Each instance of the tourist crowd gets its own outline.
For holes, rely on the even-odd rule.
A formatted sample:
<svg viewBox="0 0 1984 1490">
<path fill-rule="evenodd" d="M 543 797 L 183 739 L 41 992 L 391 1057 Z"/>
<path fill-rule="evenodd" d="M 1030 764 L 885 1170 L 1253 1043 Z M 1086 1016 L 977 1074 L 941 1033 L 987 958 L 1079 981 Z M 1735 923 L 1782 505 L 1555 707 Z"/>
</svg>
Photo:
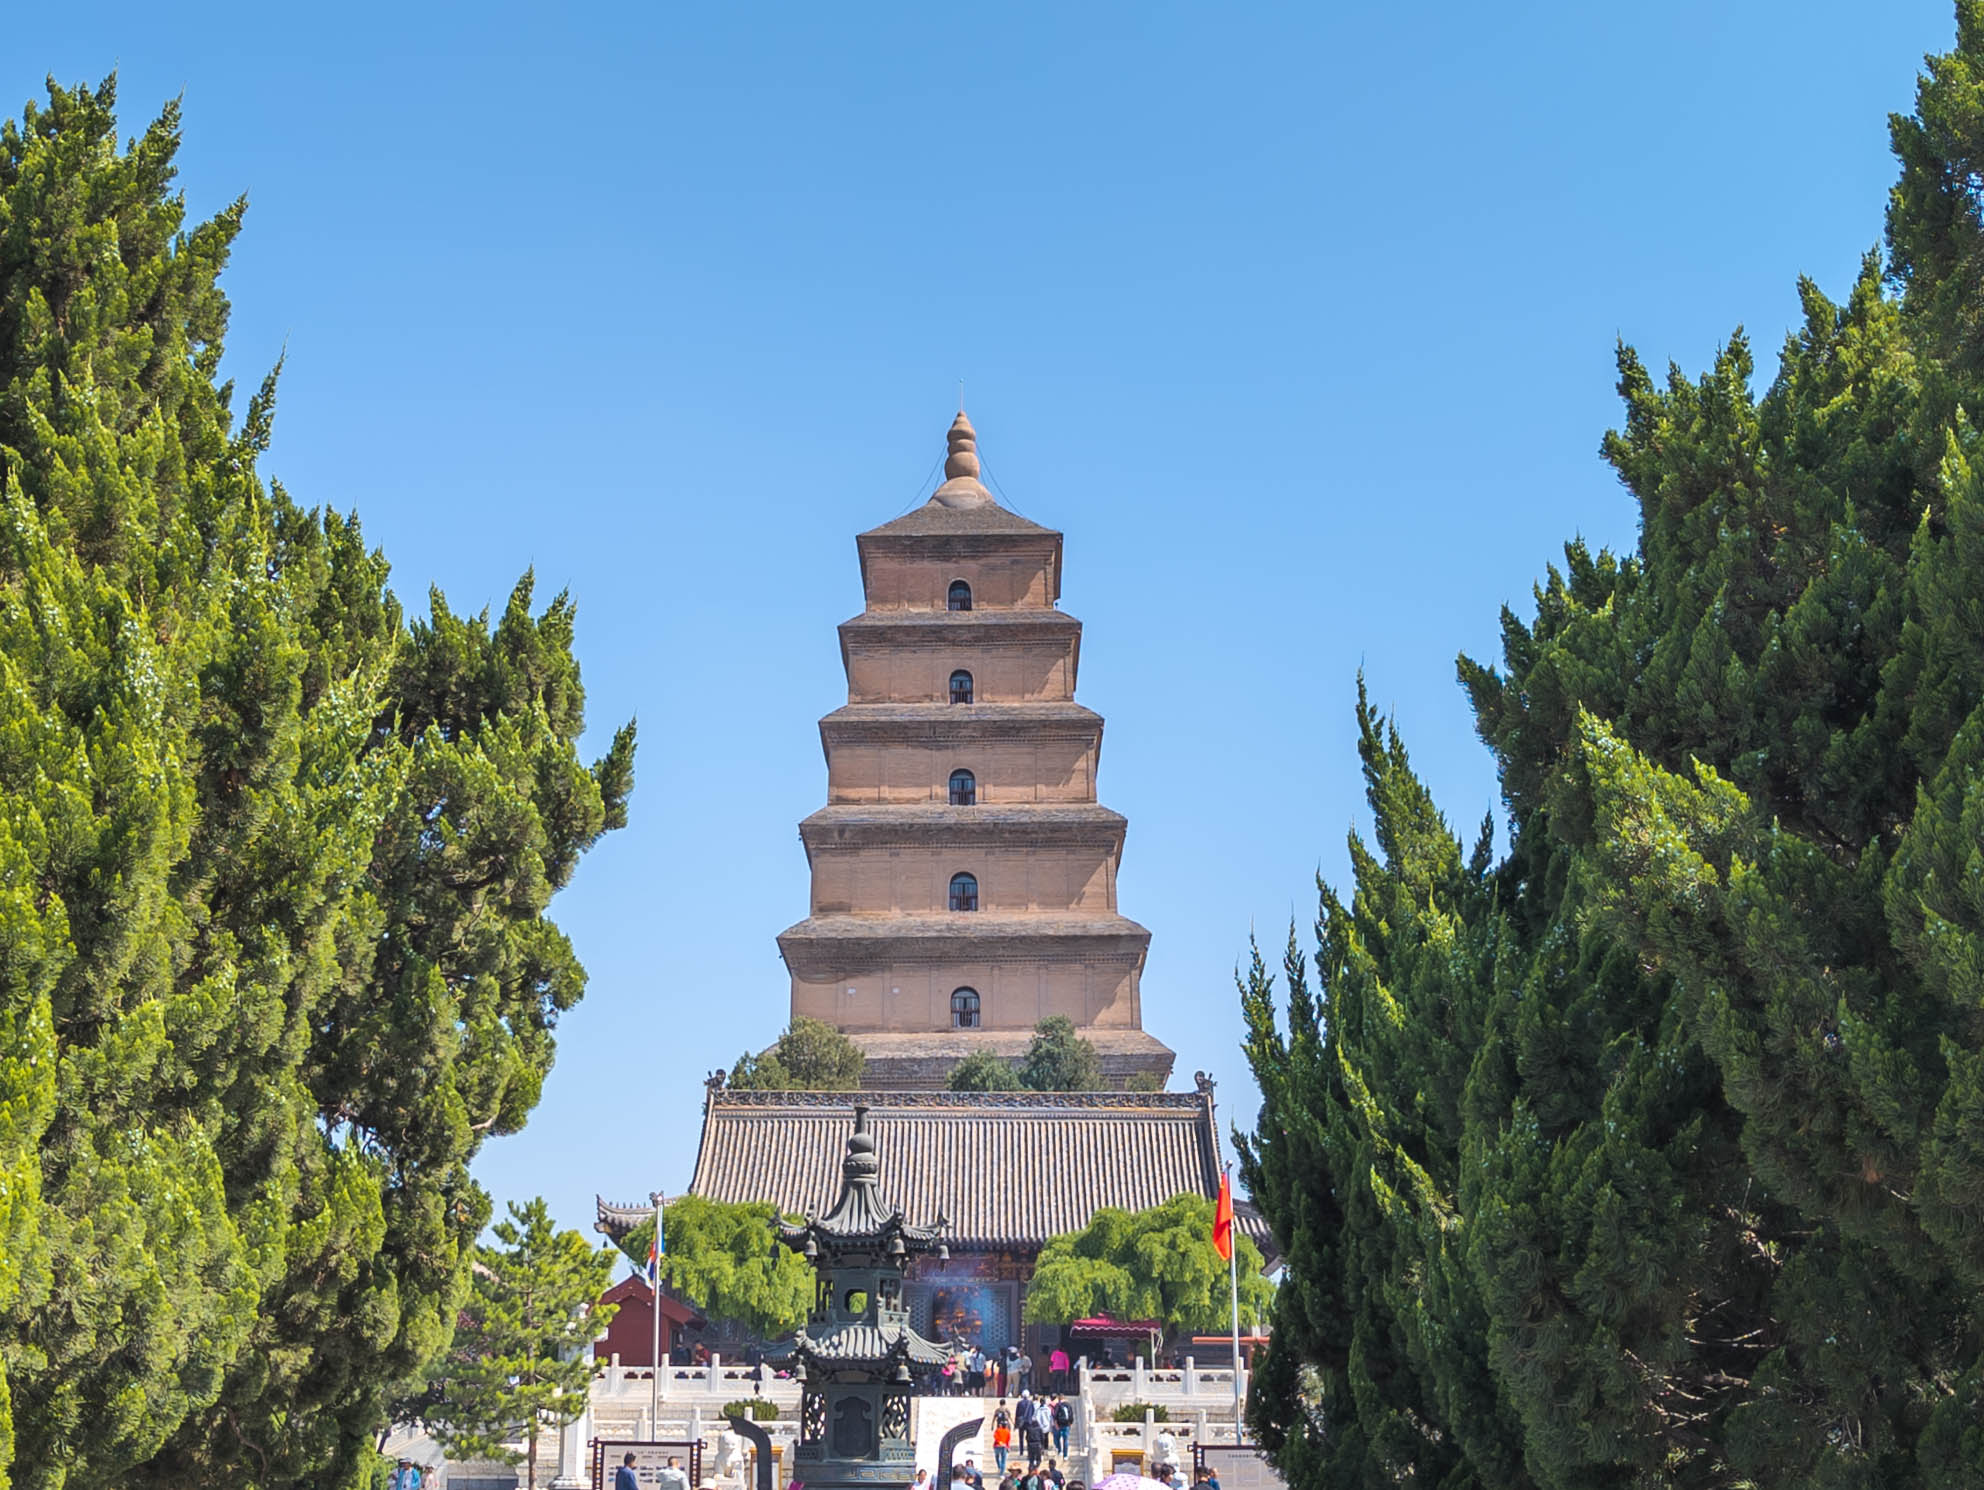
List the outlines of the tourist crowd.
<svg viewBox="0 0 1984 1490">
<path fill-rule="evenodd" d="M 956 1340 L 939 1372 L 938 1388 L 941 1395 L 971 1394 L 1006 1397 L 1030 1391 L 1035 1367 L 1033 1356 L 1010 1343 L 1003 1351 L 989 1356 L 973 1342 Z M 1056 1392 L 1067 1392 L 1071 1387 L 1072 1362 L 1066 1350 L 1058 1346 L 1048 1355 L 1047 1388 Z"/>
</svg>

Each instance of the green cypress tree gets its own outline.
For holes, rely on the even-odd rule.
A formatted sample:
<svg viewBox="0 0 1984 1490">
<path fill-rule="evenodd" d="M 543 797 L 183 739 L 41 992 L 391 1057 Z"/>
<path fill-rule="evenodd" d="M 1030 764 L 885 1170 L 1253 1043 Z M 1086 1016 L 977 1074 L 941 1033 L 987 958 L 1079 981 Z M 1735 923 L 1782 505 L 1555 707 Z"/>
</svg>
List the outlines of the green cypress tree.
<svg viewBox="0 0 1984 1490">
<path fill-rule="evenodd" d="M 1252 1406 L 1256 1431 L 1312 1484 L 1525 1485 L 1511 1411 L 1489 1373 L 1479 1302 L 1459 1223 L 1463 1092 L 1484 1035 L 1469 993 L 1492 941 L 1468 920 L 1485 902 L 1486 840 L 1466 858 L 1410 767 L 1399 736 L 1378 720 L 1359 688 L 1360 747 L 1379 853 L 1354 834 L 1350 846 L 1358 890 L 1348 906 L 1323 885 L 1316 997 L 1292 932 L 1284 962 L 1290 1005 L 1288 1034 L 1276 1028 L 1272 988 L 1256 952 L 1243 992 L 1251 1058 L 1267 1097 L 1259 1130 L 1241 1144 L 1243 1175 L 1289 1247 L 1288 1320 L 1280 1317 Z M 1296 1412 L 1286 1396 L 1304 1365 L 1317 1374 L 1316 1414 Z M 1320 1291 L 1310 1273 L 1323 1262 L 1335 1285 Z M 1298 1108 L 1318 1131 L 1301 1134 L 1290 1117 Z M 1321 1227 L 1305 1216 L 1327 1195 Z"/>
<path fill-rule="evenodd" d="M 1538 591 L 1532 621 L 1505 614 L 1501 666 L 1461 665 L 1511 815 L 1510 853 L 1492 872 L 1443 879 L 1425 816 L 1372 778 L 1379 853 L 1353 852 L 1356 895 L 1323 901 L 1316 1001 L 1292 957 L 1286 1034 L 1258 958 L 1242 992 L 1264 1103 L 1247 1173 L 1291 1260 L 1251 1414 L 1296 1484 L 1492 1480 L 1514 1447 L 1540 1485 L 1958 1486 L 1984 1482 L 1984 1328 L 1977 1305 L 1984 1252 L 1984 897 L 1976 890 L 1984 736 L 1984 564 L 1971 410 L 1984 401 L 1975 162 L 1984 158 L 1984 8 L 1965 0 L 1954 53 L 1931 61 L 1914 117 L 1893 124 L 1902 173 L 1889 213 L 1890 261 L 1869 260 L 1844 304 L 1802 285 L 1805 315 L 1760 398 L 1740 334 L 1701 378 L 1656 380 L 1621 348 L 1625 423 L 1604 449 L 1642 513 L 1638 552 L 1623 560 L 1574 545 Z M 1484 1360 L 1501 1415 L 1463 1412 Z M 1455 1098 L 1452 1063 L 1415 1035 L 1459 1044 L 1469 1061 Z"/>
<path fill-rule="evenodd" d="M 353 519 L 300 507 L 256 472 L 274 413 L 273 377 L 235 415 L 232 387 L 215 382 L 228 308 L 217 283 L 242 217 L 241 203 L 191 227 L 172 185 L 177 108 L 120 149 L 108 86 L 60 89 L 0 130 L 0 883 L 0 1406 L 11 1399 L 15 1483 L 342 1485 L 359 1477 L 387 1395 L 445 1346 L 487 1204 L 466 1168 L 483 1137 L 521 1124 L 551 1059 L 551 1028 L 582 992 L 583 972 L 543 910 L 589 842 L 624 820 L 632 731 L 589 769 L 574 756 L 582 704 L 564 600 L 533 617 L 527 578 L 496 626 L 447 613 L 409 629 Z"/>
</svg>

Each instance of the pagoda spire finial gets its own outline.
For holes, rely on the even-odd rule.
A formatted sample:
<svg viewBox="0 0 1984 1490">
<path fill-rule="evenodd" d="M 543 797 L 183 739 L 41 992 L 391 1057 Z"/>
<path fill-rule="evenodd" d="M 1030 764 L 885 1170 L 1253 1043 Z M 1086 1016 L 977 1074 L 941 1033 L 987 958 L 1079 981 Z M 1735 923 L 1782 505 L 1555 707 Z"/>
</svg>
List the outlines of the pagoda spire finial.
<svg viewBox="0 0 1984 1490">
<path fill-rule="evenodd" d="M 966 413 L 961 407 L 947 433 L 947 451 L 944 467 L 946 479 L 933 495 L 933 500 L 945 506 L 955 508 L 993 504 L 993 496 L 980 482 L 981 467 L 976 448 L 976 432 Z"/>
<path fill-rule="evenodd" d="M 976 450 L 975 430 L 961 407 L 947 433 L 947 454 L 945 464 L 946 478 L 968 477 L 976 479 L 981 472 Z"/>
</svg>

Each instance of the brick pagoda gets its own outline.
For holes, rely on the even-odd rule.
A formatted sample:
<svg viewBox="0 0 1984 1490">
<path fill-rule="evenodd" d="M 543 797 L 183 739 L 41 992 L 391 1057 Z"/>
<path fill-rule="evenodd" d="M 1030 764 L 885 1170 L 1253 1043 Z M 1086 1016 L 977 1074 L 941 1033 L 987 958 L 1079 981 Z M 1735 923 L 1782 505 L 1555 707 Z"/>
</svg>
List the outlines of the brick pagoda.
<svg viewBox="0 0 1984 1490">
<path fill-rule="evenodd" d="M 1098 1050 L 1107 1085 L 1169 1077 L 1173 1052 L 1142 1030 L 1139 983 L 1150 933 L 1118 911 L 1116 886 L 1126 820 L 1096 801 L 1103 719 L 1075 701 L 1082 623 L 1060 610 L 1063 536 L 1003 508 L 981 482 L 974 429 L 961 411 L 949 431 L 944 483 L 915 511 L 857 536 L 866 608 L 839 628 L 849 702 L 819 721 L 828 772 L 828 804 L 799 825 L 811 868 L 811 913 L 777 939 L 791 978 L 791 1011 L 839 1026 L 865 1050 L 867 1087 L 895 1091 L 941 1088 L 954 1063 L 977 1048 L 1017 1061 L 1041 1018 L 1065 1014 Z"/>
</svg>

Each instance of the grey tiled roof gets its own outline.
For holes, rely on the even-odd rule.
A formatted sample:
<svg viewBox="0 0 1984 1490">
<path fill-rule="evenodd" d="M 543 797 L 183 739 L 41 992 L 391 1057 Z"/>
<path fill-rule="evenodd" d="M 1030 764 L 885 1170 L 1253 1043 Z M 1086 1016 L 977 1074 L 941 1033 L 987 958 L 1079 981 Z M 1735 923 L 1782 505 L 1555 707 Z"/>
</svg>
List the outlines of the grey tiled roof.
<svg viewBox="0 0 1984 1490">
<path fill-rule="evenodd" d="M 984 534 L 1044 535 L 1060 536 L 1057 532 L 1011 512 L 994 503 L 965 507 L 951 507 L 932 499 L 900 517 L 860 534 L 864 538 L 881 536 L 902 537 Z"/>
<path fill-rule="evenodd" d="M 754 1092 L 712 1091 L 690 1193 L 728 1201 L 768 1201 L 789 1213 L 824 1212 L 841 1189 L 840 1158 L 856 1099 L 869 1103 L 884 1191 L 912 1223 L 929 1226 L 941 1212 L 950 1220 L 949 1243 L 955 1248 L 1036 1250 L 1054 1235 L 1082 1228 L 1102 1206 L 1144 1210 L 1184 1191 L 1213 1196 L 1218 1182 L 1210 1108 L 1198 1093 L 863 1093 Z"/>
</svg>

